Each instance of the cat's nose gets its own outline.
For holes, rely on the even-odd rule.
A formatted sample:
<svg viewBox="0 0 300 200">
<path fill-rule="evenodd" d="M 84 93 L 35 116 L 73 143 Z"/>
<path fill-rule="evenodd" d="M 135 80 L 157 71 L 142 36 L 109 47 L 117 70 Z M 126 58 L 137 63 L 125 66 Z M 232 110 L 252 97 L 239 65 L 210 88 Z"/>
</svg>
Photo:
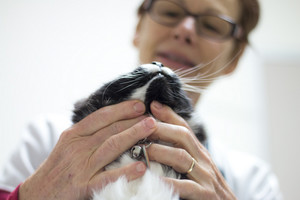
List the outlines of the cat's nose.
<svg viewBox="0 0 300 200">
<path fill-rule="evenodd" d="M 156 65 L 160 68 L 164 67 L 164 66 L 161 62 L 153 61 L 152 64 Z"/>
</svg>

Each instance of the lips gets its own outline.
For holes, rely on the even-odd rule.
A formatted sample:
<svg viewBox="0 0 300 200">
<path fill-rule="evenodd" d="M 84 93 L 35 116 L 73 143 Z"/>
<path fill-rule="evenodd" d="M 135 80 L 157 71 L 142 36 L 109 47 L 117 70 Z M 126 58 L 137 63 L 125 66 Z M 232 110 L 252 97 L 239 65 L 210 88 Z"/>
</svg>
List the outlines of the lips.
<svg viewBox="0 0 300 200">
<path fill-rule="evenodd" d="M 169 52 L 159 52 L 158 54 L 157 52 L 157 57 L 158 61 L 162 62 L 164 65 L 176 70 L 177 69 L 183 69 L 190 68 L 195 66 L 195 63 L 194 63 L 184 56 L 177 53 Z"/>
</svg>

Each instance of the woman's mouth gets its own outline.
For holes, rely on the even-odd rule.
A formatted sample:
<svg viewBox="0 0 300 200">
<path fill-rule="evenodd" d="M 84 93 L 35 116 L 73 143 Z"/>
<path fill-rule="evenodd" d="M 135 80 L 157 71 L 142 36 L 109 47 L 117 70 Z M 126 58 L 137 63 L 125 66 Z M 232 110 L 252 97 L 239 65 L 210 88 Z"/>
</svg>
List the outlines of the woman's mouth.
<svg viewBox="0 0 300 200">
<path fill-rule="evenodd" d="M 195 66 L 196 65 L 187 58 L 179 54 L 175 53 L 163 52 L 158 52 L 156 56 L 157 61 L 159 61 L 163 63 L 166 66 L 174 70 L 181 69 L 187 69 Z"/>
</svg>

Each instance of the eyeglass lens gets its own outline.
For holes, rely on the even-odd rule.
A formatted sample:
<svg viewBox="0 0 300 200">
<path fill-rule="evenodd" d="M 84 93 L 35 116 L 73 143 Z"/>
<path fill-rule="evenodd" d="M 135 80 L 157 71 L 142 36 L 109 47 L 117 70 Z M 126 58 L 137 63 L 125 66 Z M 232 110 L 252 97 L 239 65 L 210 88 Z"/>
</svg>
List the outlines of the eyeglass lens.
<svg viewBox="0 0 300 200">
<path fill-rule="evenodd" d="M 211 15 L 194 15 L 196 20 L 196 28 L 197 34 L 206 36 L 212 38 L 218 39 L 222 39 L 231 36 L 233 29 L 233 24 L 217 16 Z M 150 11 L 150 15 L 153 20 L 160 24 L 168 26 L 174 26 L 181 22 L 188 14 L 188 13 L 184 8 L 177 4 L 173 2 L 165 0 L 158 0 L 153 3 Z"/>
</svg>

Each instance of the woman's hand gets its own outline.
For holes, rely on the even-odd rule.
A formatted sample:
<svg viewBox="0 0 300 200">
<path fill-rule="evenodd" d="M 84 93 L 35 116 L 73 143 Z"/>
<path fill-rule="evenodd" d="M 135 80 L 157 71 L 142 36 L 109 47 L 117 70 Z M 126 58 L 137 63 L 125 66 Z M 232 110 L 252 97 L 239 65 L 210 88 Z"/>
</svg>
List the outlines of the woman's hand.
<svg viewBox="0 0 300 200">
<path fill-rule="evenodd" d="M 179 193 L 181 198 L 188 199 L 193 199 L 197 200 L 202 199 L 216 199 L 229 200 L 236 199 L 233 193 L 214 163 L 208 152 L 195 136 L 184 119 L 179 116 L 167 106 L 159 104 L 158 102 L 153 102 L 151 105 L 151 110 L 155 118 L 159 119 L 162 122 L 158 122 L 156 131 L 151 136 L 151 138 L 161 140 L 172 144 L 172 147 L 156 144 L 152 144 L 148 149 L 150 159 L 173 167 L 178 173 L 186 173 L 191 168 L 194 158 L 196 162 L 191 172 L 187 174 L 188 180 L 180 180 L 165 178 L 165 181 L 173 185 L 175 190 Z"/>
<path fill-rule="evenodd" d="M 38 169 L 38 170 L 21 185 L 19 192 L 19 200 L 52 199 L 61 199 L 65 200 L 86 199 L 90 197 L 93 189 L 98 188 L 98 189 L 115 180 L 124 174 L 128 180 L 133 180 L 143 175 L 146 169 L 144 162 L 137 162 L 121 168 L 112 170 L 104 171 L 104 167 L 140 140 L 147 137 L 155 131 L 156 127 L 156 121 L 150 117 L 142 116 L 145 111 L 145 105 L 138 101 L 127 101 L 119 104 L 103 108 L 93 113 L 70 128 L 63 132 L 58 142 L 48 158 Z"/>
</svg>

